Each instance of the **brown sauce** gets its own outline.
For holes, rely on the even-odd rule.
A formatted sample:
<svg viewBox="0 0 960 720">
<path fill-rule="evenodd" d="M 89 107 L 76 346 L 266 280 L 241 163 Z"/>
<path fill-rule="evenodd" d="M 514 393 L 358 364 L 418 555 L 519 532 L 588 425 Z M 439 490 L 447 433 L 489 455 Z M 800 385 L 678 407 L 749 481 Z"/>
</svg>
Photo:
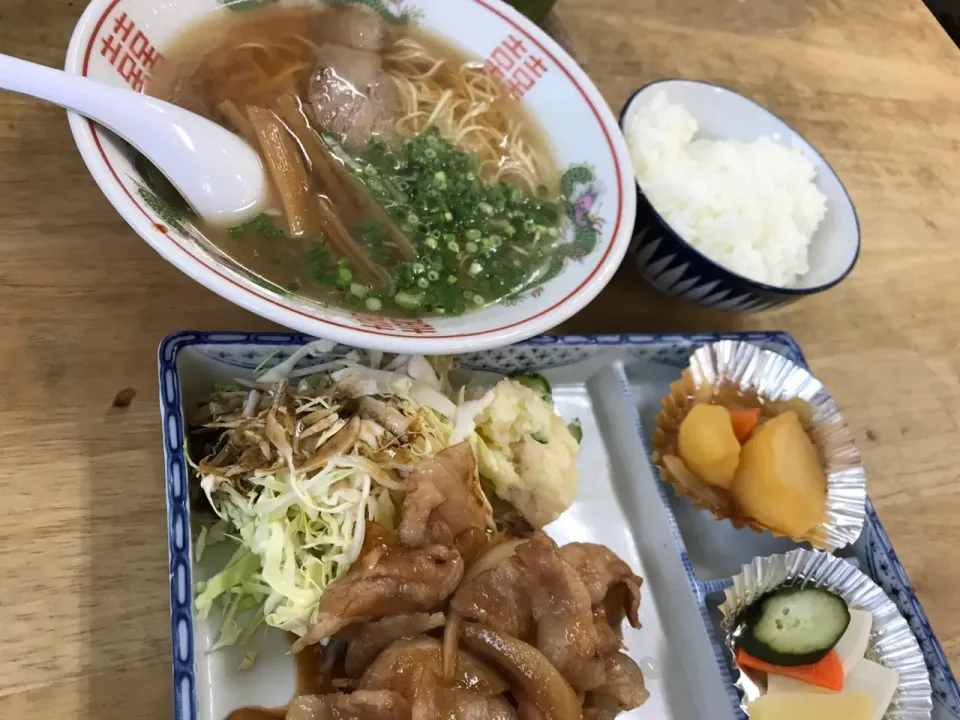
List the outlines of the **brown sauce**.
<svg viewBox="0 0 960 720">
<path fill-rule="evenodd" d="M 275 708 L 251 707 L 246 707 L 235 710 L 228 716 L 227 720 L 283 720 L 287 712 L 287 707 Z"/>
<path fill-rule="evenodd" d="M 321 662 L 321 655 L 317 649 L 321 646 L 311 646 L 293 656 L 296 664 L 296 684 L 294 692 L 294 698 L 301 695 L 320 694 L 330 690 L 324 686 L 324 680 Z M 237 708 L 227 716 L 226 720 L 284 720 L 288 707 L 268 708 L 256 706 Z M 288 634 L 288 640 L 292 644 L 297 638 L 294 634 Z"/>
</svg>

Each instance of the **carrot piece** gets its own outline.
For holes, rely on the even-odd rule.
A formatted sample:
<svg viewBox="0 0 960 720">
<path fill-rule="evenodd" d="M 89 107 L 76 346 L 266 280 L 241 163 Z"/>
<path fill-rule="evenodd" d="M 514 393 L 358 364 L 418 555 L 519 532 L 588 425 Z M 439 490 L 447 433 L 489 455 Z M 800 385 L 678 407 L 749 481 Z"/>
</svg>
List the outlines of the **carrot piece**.
<svg viewBox="0 0 960 720">
<path fill-rule="evenodd" d="M 758 423 L 760 412 L 759 408 L 751 409 L 728 409 L 735 435 L 741 444 L 745 443 Z"/>
<path fill-rule="evenodd" d="M 835 650 L 831 650 L 826 656 L 816 663 L 791 667 L 774 665 L 758 659 L 737 647 L 736 656 L 736 661 L 738 665 L 760 671 L 792 678 L 813 685 L 836 691 L 843 691 L 844 679 L 844 673 L 841 659 Z"/>
</svg>

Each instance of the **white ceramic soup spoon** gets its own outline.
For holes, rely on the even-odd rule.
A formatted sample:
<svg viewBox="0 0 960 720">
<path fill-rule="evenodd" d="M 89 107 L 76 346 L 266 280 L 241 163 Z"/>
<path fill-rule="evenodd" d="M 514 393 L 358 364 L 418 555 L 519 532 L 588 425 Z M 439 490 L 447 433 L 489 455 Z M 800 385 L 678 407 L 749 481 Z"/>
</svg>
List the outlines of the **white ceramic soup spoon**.
<svg viewBox="0 0 960 720">
<path fill-rule="evenodd" d="M 75 111 L 104 126 L 131 144 L 160 170 L 195 211 L 207 221 L 230 224 L 252 216 L 264 205 L 268 192 L 267 175 L 257 152 L 240 137 L 211 121 L 171 104 L 128 89 L 113 87 L 86 78 L 0 54 L 0 88 L 39 98 Z"/>
</svg>

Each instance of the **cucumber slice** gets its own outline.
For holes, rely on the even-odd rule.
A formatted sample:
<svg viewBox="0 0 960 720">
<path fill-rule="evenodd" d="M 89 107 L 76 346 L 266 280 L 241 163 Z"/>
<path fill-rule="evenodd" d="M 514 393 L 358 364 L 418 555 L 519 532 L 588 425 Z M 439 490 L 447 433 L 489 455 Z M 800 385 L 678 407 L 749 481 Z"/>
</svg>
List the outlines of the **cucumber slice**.
<svg viewBox="0 0 960 720">
<path fill-rule="evenodd" d="M 846 602 L 836 594 L 820 588 L 791 586 L 780 588 L 762 597 L 748 608 L 741 617 L 742 628 L 737 642 L 743 650 L 760 660 L 779 666 L 793 666 L 811 664 L 821 660 L 839 641 L 850 623 L 850 613 Z"/>
<path fill-rule="evenodd" d="M 523 373 L 509 376 L 511 380 L 516 382 L 535 391 L 548 401 L 552 401 L 552 389 L 548 381 L 541 375 L 534 373 Z"/>
</svg>

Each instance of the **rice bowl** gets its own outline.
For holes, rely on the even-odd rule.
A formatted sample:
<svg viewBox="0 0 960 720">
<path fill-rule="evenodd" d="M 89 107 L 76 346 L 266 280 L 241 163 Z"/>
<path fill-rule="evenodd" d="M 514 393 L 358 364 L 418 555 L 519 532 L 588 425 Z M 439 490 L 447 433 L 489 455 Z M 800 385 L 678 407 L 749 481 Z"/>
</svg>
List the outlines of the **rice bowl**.
<svg viewBox="0 0 960 720">
<path fill-rule="evenodd" d="M 860 240 L 859 225 L 853 203 L 836 174 L 819 153 L 786 123 L 752 101 L 724 88 L 698 81 L 661 80 L 642 87 L 632 95 L 621 112 L 621 127 L 626 135 L 637 121 L 637 116 L 656 94 L 663 93 L 669 103 L 683 105 L 695 121 L 701 138 L 749 144 L 765 137 L 794 153 L 800 153 L 816 170 L 815 189 L 827 198 L 826 212 L 809 242 L 808 268 L 790 287 L 749 277 L 743 270 L 727 267 L 696 246 L 682 229 L 674 226 L 637 184 L 638 208 L 634 236 L 634 255 L 639 271 L 648 282 L 661 291 L 706 306 L 738 312 L 756 312 L 792 302 L 802 296 L 821 292 L 837 284 L 850 273 L 858 258 Z M 740 247 L 738 237 L 726 239 L 730 246 Z M 810 217 L 816 217 L 816 205 L 813 201 Z"/>
<path fill-rule="evenodd" d="M 827 211 L 827 198 L 815 185 L 816 168 L 801 152 L 780 145 L 766 137 L 747 143 L 699 138 L 697 122 L 682 105 L 669 103 L 663 93 L 658 93 L 634 115 L 625 132 L 639 183 L 655 208 L 697 249 L 729 269 L 765 284 L 790 287 L 809 270 L 808 245 Z"/>
</svg>

